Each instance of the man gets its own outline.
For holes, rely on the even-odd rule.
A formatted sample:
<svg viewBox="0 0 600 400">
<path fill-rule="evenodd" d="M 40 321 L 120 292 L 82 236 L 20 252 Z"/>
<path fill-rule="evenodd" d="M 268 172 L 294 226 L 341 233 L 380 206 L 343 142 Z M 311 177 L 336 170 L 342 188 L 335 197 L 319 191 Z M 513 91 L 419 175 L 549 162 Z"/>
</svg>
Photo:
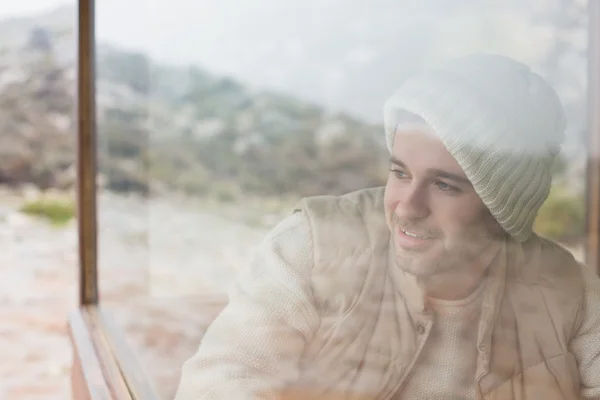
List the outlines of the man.
<svg viewBox="0 0 600 400">
<path fill-rule="evenodd" d="M 322 196 L 304 199 L 296 211 L 274 228 L 260 245 L 255 256 L 231 292 L 229 304 L 209 328 L 196 354 L 185 364 L 176 400 L 236 399 L 600 399 L 600 279 L 560 246 L 531 232 L 534 220 L 550 189 L 550 168 L 564 138 L 565 120 L 561 103 L 552 89 L 525 65 L 503 56 L 474 54 L 411 77 L 386 103 L 384 113 L 391 168 L 385 188 L 366 189 L 341 196 Z"/>
</svg>

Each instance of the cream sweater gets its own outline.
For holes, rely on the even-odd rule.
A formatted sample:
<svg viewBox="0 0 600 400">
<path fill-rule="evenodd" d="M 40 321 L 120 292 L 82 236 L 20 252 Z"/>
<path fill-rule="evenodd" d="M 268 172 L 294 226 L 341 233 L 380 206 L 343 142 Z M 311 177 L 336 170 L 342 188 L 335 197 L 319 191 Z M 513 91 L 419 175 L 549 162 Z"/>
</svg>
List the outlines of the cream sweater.
<svg viewBox="0 0 600 400">
<path fill-rule="evenodd" d="M 477 352 L 476 346 L 477 338 L 477 325 L 480 314 L 480 307 L 485 284 L 481 284 L 468 298 L 456 301 L 447 301 L 436 299 L 429 299 L 429 304 L 434 313 L 434 323 L 426 345 L 420 357 L 404 387 L 398 392 L 394 399 L 426 399 L 431 400 L 462 399 L 470 400 L 475 398 L 475 392 L 473 382 L 473 376 L 475 376 Z"/>
</svg>

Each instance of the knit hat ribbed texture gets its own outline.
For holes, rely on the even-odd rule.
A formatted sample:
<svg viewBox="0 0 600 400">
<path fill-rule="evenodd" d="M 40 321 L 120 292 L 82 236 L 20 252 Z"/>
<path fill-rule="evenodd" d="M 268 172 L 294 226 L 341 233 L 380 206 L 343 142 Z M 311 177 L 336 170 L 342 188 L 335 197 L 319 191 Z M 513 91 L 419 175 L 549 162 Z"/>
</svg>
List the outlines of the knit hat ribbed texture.
<svg viewBox="0 0 600 400">
<path fill-rule="evenodd" d="M 530 236 L 537 212 L 549 194 L 551 183 L 550 169 L 564 139 L 566 120 L 562 105 L 555 91 L 538 75 L 527 66 L 508 57 L 491 54 L 478 53 L 456 59 L 438 68 L 427 70 L 408 79 L 386 102 L 384 108 L 384 120 L 388 149 L 392 150 L 397 127 L 405 111 L 421 116 L 435 132 L 452 156 L 456 159 L 485 205 L 505 231 L 518 241 L 525 241 Z"/>
</svg>

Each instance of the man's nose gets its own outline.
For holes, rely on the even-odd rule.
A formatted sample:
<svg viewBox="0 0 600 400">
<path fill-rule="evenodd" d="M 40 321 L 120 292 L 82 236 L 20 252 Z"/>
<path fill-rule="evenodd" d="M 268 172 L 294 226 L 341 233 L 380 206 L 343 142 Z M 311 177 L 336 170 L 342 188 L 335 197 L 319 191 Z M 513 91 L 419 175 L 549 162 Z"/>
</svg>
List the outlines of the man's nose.
<svg viewBox="0 0 600 400">
<path fill-rule="evenodd" d="M 399 195 L 400 197 L 397 207 L 396 213 L 399 218 L 412 219 L 421 219 L 425 218 L 430 214 L 429 201 L 426 189 L 414 183 L 404 188 Z"/>
</svg>

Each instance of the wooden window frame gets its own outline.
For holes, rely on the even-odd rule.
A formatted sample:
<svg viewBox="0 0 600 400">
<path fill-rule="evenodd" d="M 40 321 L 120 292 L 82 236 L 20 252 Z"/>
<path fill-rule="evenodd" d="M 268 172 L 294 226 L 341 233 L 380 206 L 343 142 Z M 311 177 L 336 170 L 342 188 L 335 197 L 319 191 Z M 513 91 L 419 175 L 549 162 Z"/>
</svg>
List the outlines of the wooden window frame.
<svg viewBox="0 0 600 400">
<path fill-rule="evenodd" d="M 96 185 L 97 167 L 95 81 L 95 0 L 78 0 L 77 99 L 77 197 L 79 276 L 79 306 L 69 316 L 69 330 L 73 351 L 73 362 L 71 376 L 73 398 L 77 400 L 83 399 L 87 400 L 128 399 L 159 400 L 151 383 L 138 364 L 137 360 L 111 316 L 99 305 L 99 293 L 97 259 L 97 196 Z"/>
<path fill-rule="evenodd" d="M 586 188 L 586 264 L 595 269 L 597 274 L 600 275 L 600 0 L 588 0 L 588 7 L 588 124 L 588 133 L 587 137 L 588 145 L 588 156 L 586 172 L 587 177 Z"/>
<path fill-rule="evenodd" d="M 79 254 L 79 305 L 71 314 L 69 319 L 70 335 L 73 351 L 72 386 L 73 398 L 77 400 L 134 399 L 159 400 L 151 382 L 142 371 L 135 356 L 126 342 L 124 336 L 111 317 L 99 304 L 98 270 L 97 263 L 97 205 L 96 178 L 97 174 L 95 80 L 95 0 L 78 0 L 78 22 L 77 139 L 77 198 Z M 594 268 L 600 275 L 600 0 L 589 0 L 588 13 L 589 20 L 588 35 L 588 155 L 586 177 L 586 263 Z"/>
</svg>

